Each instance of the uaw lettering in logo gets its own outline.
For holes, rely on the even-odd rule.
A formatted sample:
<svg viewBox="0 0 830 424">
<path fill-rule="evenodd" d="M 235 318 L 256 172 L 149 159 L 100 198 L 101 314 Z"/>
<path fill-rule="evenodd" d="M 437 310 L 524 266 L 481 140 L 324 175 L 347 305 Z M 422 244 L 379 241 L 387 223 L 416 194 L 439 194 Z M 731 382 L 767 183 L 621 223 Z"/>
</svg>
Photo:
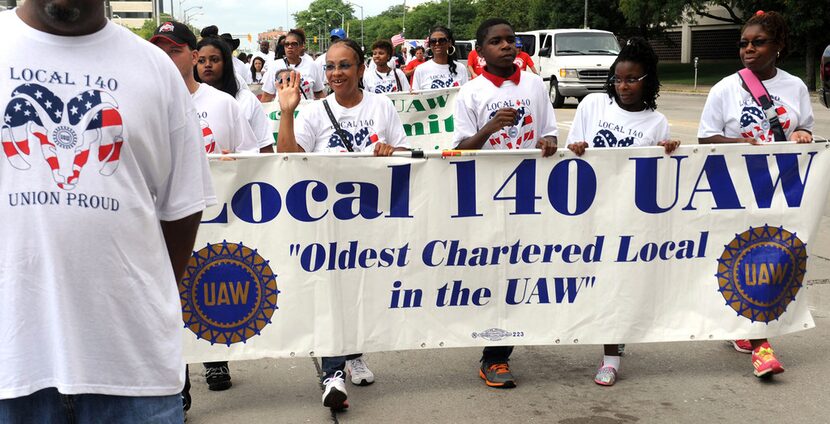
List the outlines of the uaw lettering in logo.
<svg viewBox="0 0 830 424">
<path fill-rule="evenodd" d="M 728 244 L 718 262 L 718 274 L 719 290 L 725 299 L 727 304 L 740 315 L 754 322 L 759 321 L 767 323 L 780 317 L 801 288 L 806 269 L 807 256 L 805 244 L 794 234 L 781 227 L 772 227 L 765 225 L 739 234 Z"/>
<path fill-rule="evenodd" d="M 13 167 L 20 170 L 28 170 L 31 166 L 31 152 L 39 146 L 45 163 L 51 168 L 53 178 L 60 189 L 71 190 L 77 185 L 82 170 L 92 152 L 99 162 L 99 174 L 109 177 L 116 171 L 123 142 L 122 133 L 122 122 L 117 103 L 109 93 L 98 90 L 89 90 L 80 93 L 66 103 L 48 89 L 38 84 L 23 84 L 13 90 L 11 99 L 6 107 L 0 134 L 4 154 Z"/>
<path fill-rule="evenodd" d="M 750 99 L 747 104 L 743 107 L 740 119 L 741 131 L 741 136 L 747 138 L 753 138 L 760 142 L 774 142 L 774 135 L 771 126 L 762 109 L 756 105 L 754 100 Z M 791 123 L 787 110 L 783 105 L 777 105 L 774 109 L 777 114 L 783 130 L 786 131 L 790 127 Z"/>
<path fill-rule="evenodd" d="M 519 149 L 530 142 L 532 148 L 535 141 L 535 132 L 533 129 L 533 117 L 528 108 L 521 106 L 521 102 L 517 100 L 517 116 L 513 125 L 508 127 L 504 127 L 489 138 L 489 142 L 494 148 L 511 149 Z M 488 121 L 494 117 L 498 110 L 493 110 L 488 117 Z"/>
<path fill-rule="evenodd" d="M 479 332 L 473 332 L 471 336 L 473 339 L 480 338 L 490 341 L 499 341 L 509 337 L 513 336 L 513 332 L 512 332 L 497 328 L 492 328 Z"/>
<path fill-rule="evenodd" d="M 362 151 L 372 144 L 378 141 L 379 137 L 368 127 L 363 127 L 353 134 L 345 129 L 341 132 L 349 138 L 355 151 Z M 334 149 L 346 150 L 345 144 L 338 133 L 334 133 L 329 139 L 329 148 Z"/>
<path fill-rule="evenodd" d="M 245 342 L 252 337 L 260 334 L 261 330 L 269 324 L 277 307 L 278 289 L 275 275 L 266 260 L 253 250 L 239 243 L 223 243 L 209 244 L 204 248 L 193 253 L 179 287 L 185 325 L 200 339 L 205 339 L 212 344 L 216 343 L 230 345 L 234 343 Z"/>
</svg>

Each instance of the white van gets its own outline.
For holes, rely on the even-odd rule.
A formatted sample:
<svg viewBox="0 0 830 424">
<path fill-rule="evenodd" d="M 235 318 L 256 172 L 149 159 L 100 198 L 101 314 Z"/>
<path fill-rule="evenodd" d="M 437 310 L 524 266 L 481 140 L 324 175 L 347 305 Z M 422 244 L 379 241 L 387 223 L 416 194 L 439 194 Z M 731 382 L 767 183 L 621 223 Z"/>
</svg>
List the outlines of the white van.
<svg viewBox="0 0 830 424">
<path fill-rule="evenodd" d="M 561 107 L 566 97 L 575 97 L 579 99 L 593 92 L 602 92 L 609 75 L 608 71 L 621 49 L 615 35 L 607 31 L 584 29 L 547 29 L 516 33 L 522 42 L 522 49 L 531 56 L 540 75 L 544 80 L 549 82 L 549 93 L 551 102 L 555 108 Z"/>
</svg>

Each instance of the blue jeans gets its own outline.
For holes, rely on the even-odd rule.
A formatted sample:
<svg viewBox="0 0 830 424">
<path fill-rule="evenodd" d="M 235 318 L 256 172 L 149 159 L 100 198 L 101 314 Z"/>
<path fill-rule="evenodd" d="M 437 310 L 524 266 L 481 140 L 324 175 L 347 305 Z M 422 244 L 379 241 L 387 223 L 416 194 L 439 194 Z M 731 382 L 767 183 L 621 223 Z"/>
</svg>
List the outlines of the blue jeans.
<svg viewBox="0 0 830 424">
<path fill-rule="evenodd" d="M 54 388 L 47 388 L 24 397 L 0 400 L 0 423 L 17 424 L 79 424 L 106 423 L 135 424 L 144 423 L 153 424 L 184 423 L 182 401 L 179 394 L 166 396 L 144 397 L 129 397 L 93 394 L 65 395 L 61 394 Z"/>
<path fill-rule="evenodd" d="M 345 374 L 345 364 L 346 360 L 350 360 L 358 358 L 362 356 L 362 352 L 357 354 L 354 354 L 345 356 L 329 357 L 323 357 L 321 363 L 323 374 L 321 381 L 331 377 L 338 371 L 343 371 Z"/>
</svg>

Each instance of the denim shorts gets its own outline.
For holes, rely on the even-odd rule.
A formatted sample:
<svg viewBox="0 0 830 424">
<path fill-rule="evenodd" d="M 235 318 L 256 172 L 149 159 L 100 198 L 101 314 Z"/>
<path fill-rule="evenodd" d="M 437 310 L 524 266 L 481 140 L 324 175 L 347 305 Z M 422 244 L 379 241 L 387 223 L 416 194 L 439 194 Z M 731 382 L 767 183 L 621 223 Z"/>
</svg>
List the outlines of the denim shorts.
<svg viewBox="0 0 830 424">
<path fill-rule="evenodd" d="M 184 423 L 181 395 L 177 394 L 168 396 L 134 397 L 92 394 L 62 395 L 54 388 L 48 388 L 23 397 L 0 400 L 0 423 L 19 424 L 41 423 L 46 424 L 90 424 L 94 423 L 145 424 L 155 424 Z"/>
</svg>

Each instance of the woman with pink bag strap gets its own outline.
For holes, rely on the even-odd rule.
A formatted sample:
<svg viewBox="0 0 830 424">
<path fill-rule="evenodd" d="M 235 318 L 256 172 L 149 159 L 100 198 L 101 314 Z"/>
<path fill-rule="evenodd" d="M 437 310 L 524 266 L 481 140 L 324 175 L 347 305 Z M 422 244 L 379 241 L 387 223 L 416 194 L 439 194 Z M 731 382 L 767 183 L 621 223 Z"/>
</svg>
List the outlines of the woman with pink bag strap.
<svg viewBox="0 0 830 424">
<path fill-rule="evenodd" d="M 728 76 L 715 85 L 710 91 L 701 116 L 698 136 L 700 144 L 717 143 L 747 143 L 758 145 L 787 140 L 802 143 L 811 143 L 814 120 L 808 90 L 802 80 L 775 66 L 787 53 L 788 29 L 784 18 L 780 13 L 759 11 L 743 25 L 738 45 L 740 58 L 746 70 Z M 751 355 L 755 376 L 768 377 L 785 371 L 766 339 L 736 340 L 730 342 L 737 351 Z M 759 102 L 768 103 L 763 94 L 767 91 L 769 103 L 762 106 Z"/>
</svg>

